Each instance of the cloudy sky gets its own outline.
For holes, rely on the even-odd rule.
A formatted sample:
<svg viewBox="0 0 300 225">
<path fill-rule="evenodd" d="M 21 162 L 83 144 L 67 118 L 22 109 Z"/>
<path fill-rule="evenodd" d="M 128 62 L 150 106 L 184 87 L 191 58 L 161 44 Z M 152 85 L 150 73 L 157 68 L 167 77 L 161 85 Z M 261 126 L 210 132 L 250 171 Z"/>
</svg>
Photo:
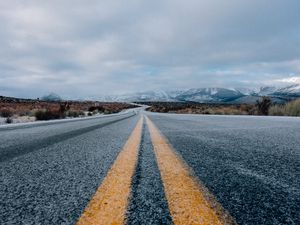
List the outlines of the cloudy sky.
<svg viewBox="0 0 300 225">
<path fill-rule="evenodd" d="M 66 98 L 85 98 L 147 90 L 164 90 L 201 87 L 255 87 L 263 85 L 287 85 L 300 82 L 300 0 L 150 0 L 53 0 L 49 1 L 33 0 L 0 0 L 0 95 L 23 97 L 39 97 L 50 92 L 55 92 Z"/>
</svg>

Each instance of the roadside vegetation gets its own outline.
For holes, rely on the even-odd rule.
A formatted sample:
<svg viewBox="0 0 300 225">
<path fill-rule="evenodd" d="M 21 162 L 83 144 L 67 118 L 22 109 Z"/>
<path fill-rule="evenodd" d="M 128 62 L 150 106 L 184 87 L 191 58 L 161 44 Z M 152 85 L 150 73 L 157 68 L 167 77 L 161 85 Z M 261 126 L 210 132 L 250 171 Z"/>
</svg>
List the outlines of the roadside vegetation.
<svg viewBox="0 0 300 225">
<path fill-rule="evenodd" d="M 300 116 L 300 99 L 293 101 L 288 103 L 284 105 L 274 105 L 270 107 L 269 111 L 269 115 L 278 116 Z"/>
<path fill-rule="evenodd" d="M 9 98 L 0 96 L 0 116 L 5 123 L 12 123 L 17 121 L 22 122 L 38 120 L 47 120 L 69 118 L 73 118 L 86 116 L 90 116 L 98 114 L 106 114 L 117 113 L 125 109 L 137 107 L 127 103 L 111 102 L 83 101 L 61 101 L 55 102 L 36 100 L 25 99 Z"/>
<path fill-rule="evenodd" d="M 257 109 L 254 105 L 250 105 L 244 104 L 240 105 L 234 104 L 236 105 L 218 104 L 197 103 L 193 102 L 148 102 L 142 104 L 151 105 L 149 106 L 151 107 L 146 110 L 153 112 L 172 113 L 176 113 L 199 114 L 207 114 L 228 115 L 256 115 L 257 113 Z"/>
<path fill-rule="evenodd" d="M 266 97 L 262 97 L 256 104 L 213 104 L 190 102 L 143 102 L 142 104 L 151 106 L 146 110 L 153 112 L 169 113 L 198 114 L 228 115 L 263 115 L 286 116 L 300 116 L 300 99 L 289 102 L 286 104 L 273 104 L 270 98 Z"/>
</svg>

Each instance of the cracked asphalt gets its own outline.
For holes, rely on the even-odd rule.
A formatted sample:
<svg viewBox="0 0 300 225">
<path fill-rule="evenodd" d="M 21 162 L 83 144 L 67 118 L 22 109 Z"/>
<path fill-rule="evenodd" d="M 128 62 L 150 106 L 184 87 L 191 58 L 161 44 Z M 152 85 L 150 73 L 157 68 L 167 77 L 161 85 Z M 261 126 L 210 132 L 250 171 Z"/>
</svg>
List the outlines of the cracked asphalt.
<svg viewBox="0 0 300 225">
<path fill-rule="evenodd" d="M 194 174 L 238 224 L 256 225 L 261 224 L 300 224 L 300 118 L 274 117 L 182 115 L 150 113 L 145 112 L 164 135 L 177 153 L 186 163 L 193 170 Z M 75 224 L 104 178 L 136 125 L 140 115 L 126 114 L 109 117 L 21 126 L 0 129 L 0 224 Z M 126 224 L 173 224 L 156 160 L 147 126 L 144 123 L 141 143 L 135 173 L 132 179 L 132 189 L 126 216 Z"/>
</svg>

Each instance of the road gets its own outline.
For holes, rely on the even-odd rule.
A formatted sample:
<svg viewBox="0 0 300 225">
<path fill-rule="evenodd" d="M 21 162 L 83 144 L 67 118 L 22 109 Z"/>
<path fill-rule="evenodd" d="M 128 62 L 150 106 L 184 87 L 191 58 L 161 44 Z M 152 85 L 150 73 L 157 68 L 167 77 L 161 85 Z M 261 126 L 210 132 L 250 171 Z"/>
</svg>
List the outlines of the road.
<svg viewBox="0 0 300 225">
<path fill-rule="evenodd" d="M 51 122 L 0 128 L 0 224 L 145 224 L 300 224 L 300 118 L 274 117 L 187 115 L 150 113 L 142 111 L 135 113 L 131 111 L 125 114 L 79 120 Z"/>
</svg>

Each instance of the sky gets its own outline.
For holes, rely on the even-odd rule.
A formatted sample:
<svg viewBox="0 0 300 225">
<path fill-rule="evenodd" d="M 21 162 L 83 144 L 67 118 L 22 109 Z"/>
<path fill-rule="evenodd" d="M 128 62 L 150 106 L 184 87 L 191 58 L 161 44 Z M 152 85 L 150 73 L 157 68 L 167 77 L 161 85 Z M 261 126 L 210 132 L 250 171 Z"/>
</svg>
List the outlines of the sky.
<svg viewBox="0 0 300 225">
<path fill-rule="evenodd" d="M 105 95 L 111 95 L 150 90 L 172 90 L 203 87 L 237 87 L 252 88 L 262 86 L 280 86 L 300 83 L 300 0 L 150 0 L 53 0 L 49 1 L 35 0 L 0 0 L 0 95 L 34 98 L 39 97 L 51 92 L 55 92 L 65 98 L 95 98 Z"/>
</svg>

